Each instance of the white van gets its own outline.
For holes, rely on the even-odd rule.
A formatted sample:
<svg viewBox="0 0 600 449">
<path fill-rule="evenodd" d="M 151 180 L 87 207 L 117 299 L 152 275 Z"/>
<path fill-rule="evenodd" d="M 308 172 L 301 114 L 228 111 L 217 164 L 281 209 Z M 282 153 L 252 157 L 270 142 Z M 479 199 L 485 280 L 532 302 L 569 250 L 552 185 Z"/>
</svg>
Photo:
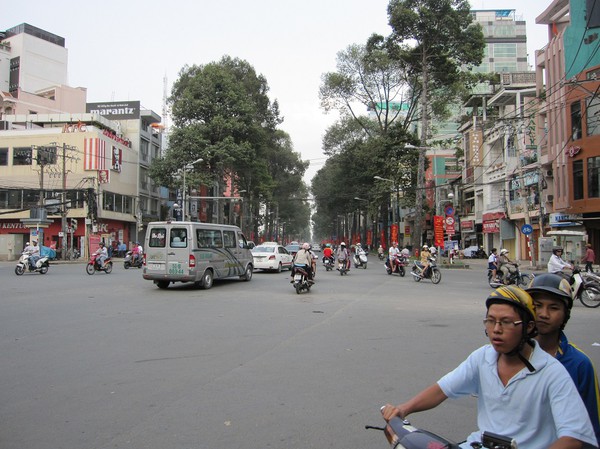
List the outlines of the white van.
<svg viewBox="0 0 600 449">
<path fill-rule="evenodd" d="M 146 234 L 143 274 L 143 279 L 152 280 L 160 289 L 165 289 L 173 282 L 193 282 L 205 289 L 212 288 L 213 280 L 238 276 L 241 280 L 250 281 L 253 273 L 253 257 L 245 238 L 238 226 L 193 222 L 166 221 L 149 223 Z"/>
</svg>

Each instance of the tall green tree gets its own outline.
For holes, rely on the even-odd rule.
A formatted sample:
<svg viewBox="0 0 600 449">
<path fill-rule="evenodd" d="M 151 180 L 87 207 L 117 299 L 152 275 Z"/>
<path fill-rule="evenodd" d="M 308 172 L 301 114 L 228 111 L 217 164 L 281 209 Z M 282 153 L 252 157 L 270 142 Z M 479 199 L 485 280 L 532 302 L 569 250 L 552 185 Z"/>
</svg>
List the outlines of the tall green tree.
<svg viewBox="0 0 600 449">
<path fill-rule="evenodd" d="M 407 62 L 412 66 L 412 73 L 419 75 L 421 120 L 420 125 L 420 137 L 421 145 L 426 145 L 429 137 L 431 111 L 429 95 L 434 89 L 452 85 L 460 79 L 460 71 L 464 66 L 477 65 L 482 61 L 485 42 L 481 27 L 474 23 L 470 11 L 470 3 L 466 0 L 391 0 L 388 6 L 389 23 L 393 31 L 390 38 L 400 45 L 415 42 Z M 419 154 L 417 179 L 418 185 L 415 208 L 415 231 L 413 235 L 413 245 L 420 245 L 422 236 L 425 162 L 425 150 L 421 147 Z"/>
<path fill-rule="evenodd" d="M 171 187 L 180 185 L 177 174 L 185 165 L 202 157 L 203 162 L 195 165 L 187 175 L 188 185 L 201 184 L 215 186 L 213 193 L 217 196 L 222 196 L 224 180 L 229 177 L 247 200 L 254 230 L 263 224 L 261 216 L 261 206 L 271 202 L 275 192 L 286 182 L 300 183 L 306 166 L 292 149 L 289 137 L 277 128 L 282 122 L 277 101 L 271 101 L 268 96 L 269 87 L 265 78 L 257 73 L 248 62 L 225 55 L 220 61 L 202 65 L 184 66 L 173 86 L 169 100 L 172 111 L 173 127 L 166 156 L 152 163 L 149 175 L 159 184 Z"/>
</svg>

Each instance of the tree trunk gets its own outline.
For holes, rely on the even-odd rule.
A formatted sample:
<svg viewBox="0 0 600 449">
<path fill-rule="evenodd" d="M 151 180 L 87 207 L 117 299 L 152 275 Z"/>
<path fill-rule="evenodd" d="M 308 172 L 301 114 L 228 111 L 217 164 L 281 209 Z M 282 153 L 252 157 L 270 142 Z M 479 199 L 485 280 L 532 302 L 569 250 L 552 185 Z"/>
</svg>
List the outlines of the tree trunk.
<svg viewBox="0 0 600 449">
<path fill-rule="evenodd" d="M 422 80 L 421 109 L 422 118 L 421 123 L 420 147 L 418 151 L 417 191 L 416 192 L 414 232 L 412 238 L 413 248 L 420 248 L 422 244 L 423 222 L 423 204 L 425 180 L 425 163 L 426 151 L 424 147 L 427 143 L 428 129 L 428 106 L 427 102 L 428 90 L 428 78 L 427 57 L 425 47 L 423 44 L 422 65 L 423 71 Z"/>
</svg>

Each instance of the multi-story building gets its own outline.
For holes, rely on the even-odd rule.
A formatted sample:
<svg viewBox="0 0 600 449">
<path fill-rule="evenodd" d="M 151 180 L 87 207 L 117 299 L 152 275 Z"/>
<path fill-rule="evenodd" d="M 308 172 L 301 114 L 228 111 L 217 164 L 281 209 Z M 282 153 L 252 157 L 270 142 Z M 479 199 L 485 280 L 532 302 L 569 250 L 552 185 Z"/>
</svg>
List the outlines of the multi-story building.
<svg viewBox="0 0 600 449">
<path fill-rule="evenodd" d="M 554 0 L 536 19 L 536 23 L 545 24 L 548 29 L 548 45 L 535 53 L 539 95 L 546 99 L 537 121 L 538 137 L 544 182 L 547 187 L 542 195 L 551 212 L 549 219 L 550 229 L 549 233 L 555 243 L 564 244 L 567 255 L 576 258 L 580 257 L 586 240 L 592 244 L 596 252 L 600 251 L 600 125 L 600 100 L 598 93 L 600 86 L 600 55 L 599 51 L 600 11 L 597 2 L 582 0 Z"/>
<path fill-rule="evenodd" d="M 159 117 L 151 111 L 140 111 L 138 102 L 89 104 L 90 113 L 70 114 L 5 116 L 8 129 L 0 131 L 0 209 L 0 258 L 14 259 L 29 238 L 39 238 L 43 245 L 61 250 L 73 247 L 86 254 L 90 237 L 111 243 L 118 241 L 128 243 L 143 239 L 144 223 L 161 218 L 161 199 L 157 188 L 148 180 L 147 169 L 152 159 L 161 155 L 160 138 L 151 125 L 159 122 Z M 46 213 L 34 212 L 39 209 L 44 209 Z M 111 116 L 116 120 L 108 120 L 105 116 Z"/>
<path fill-rule="evenodd" d="M 163 216 L 161 191 L 148 179 L 148 169 L 153 159 L 161 156 L 160 117 L 152 111 L 142 108 L 139 101 L 96 103 L 86 103 L 87 92 L 85 88 L 67 86 L 68 53 L 64 38 L 27 24 L 21 24 L 0 34 L 0 209 L 3 213 L 0 223 L 0 258 L 14 258 L 29 238 L 38 236 L 44 246 L 55 246 L 59 251 L 73 247 L 85 250 L 91 236 L 109 242 L 142 240 L 145 223 Z"/>
</svg>

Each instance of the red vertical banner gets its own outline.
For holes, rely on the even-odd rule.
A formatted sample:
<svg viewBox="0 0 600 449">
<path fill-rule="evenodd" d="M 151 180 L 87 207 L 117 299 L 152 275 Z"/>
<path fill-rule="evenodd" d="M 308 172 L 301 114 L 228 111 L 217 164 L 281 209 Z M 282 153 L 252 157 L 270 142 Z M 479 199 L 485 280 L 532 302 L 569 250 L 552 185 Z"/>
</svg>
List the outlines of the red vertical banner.
<svg viewBox="0 0 600 449">
<path fill-rule="evenodd" d="M 396 224 L 392 224 L 390 227 L 391 241 L 394 242 L 398 242 L 398 225 Z"/>
<path fill-rule="evenodd" d="M 367 230 L 367 245 L 371 246 L 373 243 L 373 235 L 372 230 Z"/>
<path fill-rule="evenodd" d="M 434 246 L 438 247 L 442 247 L 444 244 L 444 217 L 435 215 L 434 218 Z"/>
<path fill-rule="evenodd" d="M 385 234 L 383 229 L 381 229 L 380 234 L 380 240 L 381 244 L 385 249 L 386 247 Z"/>
</svg>

